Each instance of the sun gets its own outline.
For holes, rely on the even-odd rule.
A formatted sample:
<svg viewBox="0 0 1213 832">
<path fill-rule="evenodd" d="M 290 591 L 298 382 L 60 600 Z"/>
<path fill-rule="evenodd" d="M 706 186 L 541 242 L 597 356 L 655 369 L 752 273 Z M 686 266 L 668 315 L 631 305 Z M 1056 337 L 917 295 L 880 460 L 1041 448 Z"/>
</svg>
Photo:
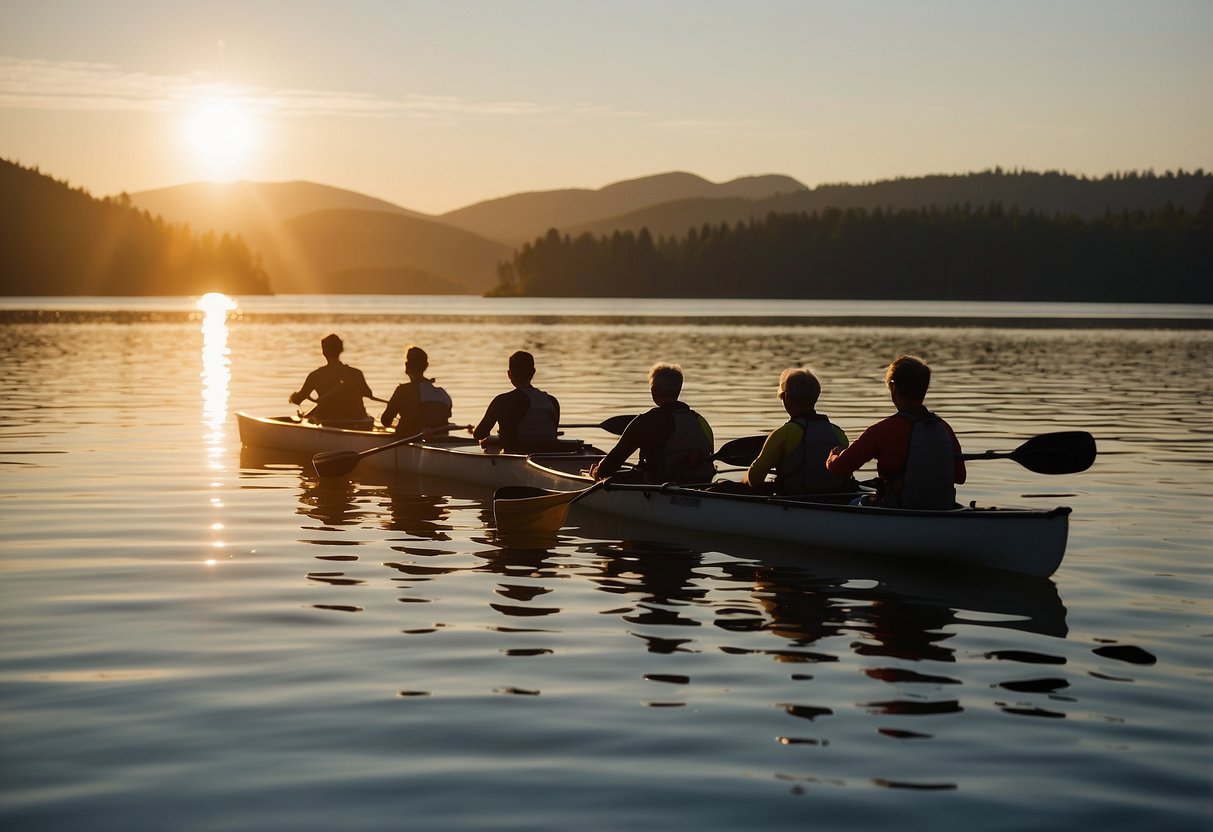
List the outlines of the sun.
<svg viewBox="0 0 1213 832">
<path fill-rule="evenodd" d="M 190 142 L 203 161 L 222 172 L 238 166 L 248 158 L 254 143 L 254 120 L 250 111 L 238 102 L 225 99 L 209 100 L 200 105 L 190 118 L 187 131 Z"/>
</svg>

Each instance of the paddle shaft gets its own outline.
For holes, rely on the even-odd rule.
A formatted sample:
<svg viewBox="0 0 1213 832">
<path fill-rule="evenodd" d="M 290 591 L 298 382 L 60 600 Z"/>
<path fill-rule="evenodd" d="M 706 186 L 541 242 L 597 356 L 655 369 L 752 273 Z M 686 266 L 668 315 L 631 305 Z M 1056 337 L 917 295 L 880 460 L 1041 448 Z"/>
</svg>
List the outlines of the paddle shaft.
<svg viewBox="0 0 1213 832">
<path fill-rule="evenodd" d="M 602 422 L 595 424 L 584 423 L 568 424 L 562 424 L 557 427 L 563 429 L 600 429 L 616 435 L 620 435 L 635 417 L 634 415 L 619 415 L 607 419 Z"/>
<path fill-rule="evenodd" d="M 319 453 L 312 457 L 313 466 L 318 476 L 324 477 L 333 476 L 341 476 L 350 472 L 364 458 L 411 443 L 437 433 L 445 433 L 460 426 L 448 424 L 438 428 L 429 429 L 364 451 L 336 451 Z"/>
</svg>

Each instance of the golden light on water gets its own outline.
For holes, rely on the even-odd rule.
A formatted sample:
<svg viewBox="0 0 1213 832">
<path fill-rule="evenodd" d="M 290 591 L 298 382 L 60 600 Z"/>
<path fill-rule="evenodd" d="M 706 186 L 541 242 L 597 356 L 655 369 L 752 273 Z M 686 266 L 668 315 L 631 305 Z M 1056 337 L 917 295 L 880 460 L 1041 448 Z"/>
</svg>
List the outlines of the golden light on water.
<svg viewBox="0 0 1213 832">
<path fill-rule="evenodd" d="M 226 419 L 230 370 L 229 351 L 227 345 L 228 330 L 226 324 L 227 313 L 237 308 L 235 302 L 222 293 L 208 293 L 197 301 L 196 308 L 204 312 L 202 327 L 203 338 L 202 371 L 204 410 L 204 421 L 214 431 L 220 431 Z"/>
<path fill-rule="evenodd" d="M 201 360 L 202 366 L 201 372 L 203 405 L 202 422 L 208 428 L 204 438 L 209 468 L 213 475 L 224 470 L 223 458 L 226 452 L 224 426 L 226 422 L 230 379 L 230 351 L 227 346 L 228 332 L 226 321 L 228 312 L 238 308 L 234 301 L 223 293 L 208 293 L 197 301 L 196 308 L 204 313 L 202 324 L 203 343 Z M 209 527 L 212 548 L 223 548 L 225 544 L 219 537 L 224 527 L 223 523 L 214 520 Z M 210 502 L 216 511 L 224 506 L 220 498 L 212 497 Z M 224 486 L 222 480 L 210 480 L 209 485 L 213 488 Z M 207 559 L 207 565 L 214 566 L 214 559 Z"/>
</svg>

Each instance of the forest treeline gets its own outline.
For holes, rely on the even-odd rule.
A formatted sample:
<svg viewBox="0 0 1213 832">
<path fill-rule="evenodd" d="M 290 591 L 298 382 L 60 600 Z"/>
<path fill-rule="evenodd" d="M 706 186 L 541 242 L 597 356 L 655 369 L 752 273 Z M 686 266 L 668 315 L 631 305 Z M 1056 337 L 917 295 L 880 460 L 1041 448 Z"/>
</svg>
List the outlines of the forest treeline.
<svg viewBox="0 0 1213 832">
<path fill-rule="evenodd" d="M 1213 192 L 1211 188 L 1197 211 L 1174 207 L 1106 212 L 1101 216 L 1052 215 L 995 204 L 907 210 L 828 209 L 814 212 L 768 213 L 762 220 L 702 225 L 679 237 L 653 235 L 646 229 L 601 235 L 562 235 L 554 230 L 517 250 L 512 260 L 500 264 L 494 295 L 609 297 L 719 297 L 1213 303 Z"/>
<path fill-rule="evenodd" d="M 0 159 L 0 295 L 198 295 L 213 291 L 235 294 L 269 294 L 268 279 L 258 260 L 241 238 L 212 232 L 195 233 L 186 225 L 173 225 L 131 206 L 127 197 L 96 199 L 83 189 L 74 189 L 37 171 Z"/>
</svg>

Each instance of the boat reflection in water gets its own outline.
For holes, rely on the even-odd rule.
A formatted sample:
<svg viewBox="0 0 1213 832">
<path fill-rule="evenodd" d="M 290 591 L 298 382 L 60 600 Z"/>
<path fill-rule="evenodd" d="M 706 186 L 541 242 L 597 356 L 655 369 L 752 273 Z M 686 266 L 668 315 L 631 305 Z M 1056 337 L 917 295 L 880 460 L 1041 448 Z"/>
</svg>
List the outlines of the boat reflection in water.
<svg viewBox="0 0 1213 832">
<path fill-rule="evenodd" d="M 426 594 L 439 595 L 442 577 L 467 571 L 468 551 L 441 544 L 469 537 L 484 544 L 473 571 L 507 577 L 495 594 L 523 603 L 493 603 L 494 609 L 509 616 L 558 615 L 561 609 L 541 600 L 563 579 L 587 580 L 608 597 L 599 613 L 617 615 L 650 653 L 672 653 L 704 649 L 695 631 L 706 626 L 747 637 L 740 643 L 720 647 L 727 652 L 765 654 L 780 662 L 834 662 L 846 654 L 914 661 L 953 662 L 953 651 L 947 644 L 958 627 L 1002 628 L 1057 638 L 1067 636 L 1066 611 L 1052 580 L 930 562 L 903 562 L 748 539 L 705 535 L 585 513 L 580 524 L 556 535 L 518 537 L 498 534 L 492 527 L 492 490 L 455 481 L 361 474 L 358 481 L 315 478 L 298 454 L 243 449 L 240 460 L 247 476 L 293 466 L 299 471 L 299 514 L 324 525 L 303 527 L 325 535 L 309 543 L 374 547 L 381 562 L 396 573 L 392 581 L 424 579 Z M 874 678 L 911 679 L 904 670 L 873 668 Z"/>
</svg>

